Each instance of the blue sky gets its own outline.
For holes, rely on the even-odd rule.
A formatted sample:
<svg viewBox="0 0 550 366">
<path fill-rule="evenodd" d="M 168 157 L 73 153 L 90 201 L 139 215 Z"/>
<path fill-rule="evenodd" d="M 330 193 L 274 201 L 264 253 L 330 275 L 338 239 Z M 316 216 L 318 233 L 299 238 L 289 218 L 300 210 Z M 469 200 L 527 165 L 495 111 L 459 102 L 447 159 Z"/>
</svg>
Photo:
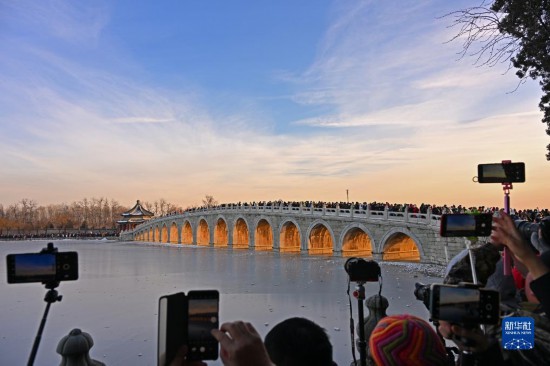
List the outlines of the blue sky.
<svg viewBox="0 0 550 366">
<path fill-rule="evenodd" d="M 512 71 L 506 74 L 506 64 L 491 68 L 473 66 L 473 58 L 459 59 L 460 42 L 446 43 L 456 31 L 448 28 L 451 19 L 439 17 L 455 9 L 476 5 L 477 1 L 276 1 L 86 1 L 0 1 L 0 161 L 3 171 L 0 183 L 0 203 L 7 204 L 29 197 L 42 204 L 77 201 L 85 197 L 110 196 L 129 206 L 137 199 L 151 201 L 160 198 L 185 206 L 199 203 L 206 193 L 223 202 L 279 199 L 298 200 L 345 200 L 348 188 L 351 200 L 502 205 L 501 187 L 472 184 L 477 164 L 509 160 L 526 162 L 528 182 L 515 188 L 512 203 L 519 207 L 550 206 L 545 186 L 550 174 L 544 155 L 548 141 L 537 105 L 541 92 L 536 82 L 529 81 L 514 92 L 518 82 Z"/>
</svg>

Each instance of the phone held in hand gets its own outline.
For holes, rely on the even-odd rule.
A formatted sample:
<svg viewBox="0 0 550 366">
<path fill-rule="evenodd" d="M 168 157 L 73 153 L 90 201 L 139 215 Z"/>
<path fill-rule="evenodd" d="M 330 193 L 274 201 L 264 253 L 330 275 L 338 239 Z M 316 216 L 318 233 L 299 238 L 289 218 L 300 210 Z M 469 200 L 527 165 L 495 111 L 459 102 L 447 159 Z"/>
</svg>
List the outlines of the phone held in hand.
<svg viewBox="0 0 550 366">
<path fill-rule="evenodd" d="M 218 356 L 218 342 L 211 334 L 211 330 L 219 328 L 219 292 L 215 290 L 202 290 L 198 291 L 190 291 L 186 296 L 184 292 L 163 296 L 159 299 L 158 332 L 158 366 L 169 365 L 173 360 L 182 346 L 187 345 L 187 360 L 216 360 Z"/>
</svg>

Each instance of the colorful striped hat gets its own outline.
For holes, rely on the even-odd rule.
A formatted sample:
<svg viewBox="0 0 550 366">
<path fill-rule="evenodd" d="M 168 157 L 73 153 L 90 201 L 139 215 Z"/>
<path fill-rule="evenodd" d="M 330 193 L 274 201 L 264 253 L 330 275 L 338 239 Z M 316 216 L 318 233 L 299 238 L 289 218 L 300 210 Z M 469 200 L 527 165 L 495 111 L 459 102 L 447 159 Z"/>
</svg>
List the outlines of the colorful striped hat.
<svg viewBox="0 0 550 366">
<path fill-rule="evenodd" d="M 369 341 L 370 354 L 374 362 L 378 366 L 433 366 L 448 365 L 445 347 L 433 328 L 425 321 L 417 317 L 407 314 L 384 317 L 380 320 L 371 334 Z"/>
</svg>

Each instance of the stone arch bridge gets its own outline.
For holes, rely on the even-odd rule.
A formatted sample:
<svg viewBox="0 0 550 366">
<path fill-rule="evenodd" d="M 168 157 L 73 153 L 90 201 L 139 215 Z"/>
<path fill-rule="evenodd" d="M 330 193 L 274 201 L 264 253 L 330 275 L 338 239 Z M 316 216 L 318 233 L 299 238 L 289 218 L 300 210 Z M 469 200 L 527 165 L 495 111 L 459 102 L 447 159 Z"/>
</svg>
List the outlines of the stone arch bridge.
<svg viewBox="0 0 550 366">
<path fill-rule="evenodd" d="M 237 249 L 264 250 L 311 255 L 354 256 L 370 258 L 377 260 L 397 260 L 427 263 L 445 264 L 456 254 L 465 248 L 465 240 L 461 238 L 444 238 L 439 236 L 440 215 L 403 212 L 375 211 L 368 209 L 352 209 L 279 206 L 252 206 L 228 205 L 223 207 L 203 208 L 151 219 L 132 230 L 121 232 L 121 240 L 168 243 L 179 245 L 193 245 Z"/>
</svg>

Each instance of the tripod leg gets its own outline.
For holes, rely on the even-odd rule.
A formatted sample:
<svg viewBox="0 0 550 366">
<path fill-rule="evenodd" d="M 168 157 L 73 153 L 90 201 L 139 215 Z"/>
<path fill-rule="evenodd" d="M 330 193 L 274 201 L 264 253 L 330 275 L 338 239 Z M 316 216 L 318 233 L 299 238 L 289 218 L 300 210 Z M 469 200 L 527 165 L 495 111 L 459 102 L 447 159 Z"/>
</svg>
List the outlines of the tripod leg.
<svg viewBox="0 0 550 366">
<path fill-rule="evenodd" d="M 359 298 L 358 303 L 359 311 L 358 309 L 359 317 L 359 340 L 358 345 L 360 357 L 360 365 L 362 366 L 366 366 L 366 344 L 364 324 L 364 319 L 363 300 Z"/>
</svg>

